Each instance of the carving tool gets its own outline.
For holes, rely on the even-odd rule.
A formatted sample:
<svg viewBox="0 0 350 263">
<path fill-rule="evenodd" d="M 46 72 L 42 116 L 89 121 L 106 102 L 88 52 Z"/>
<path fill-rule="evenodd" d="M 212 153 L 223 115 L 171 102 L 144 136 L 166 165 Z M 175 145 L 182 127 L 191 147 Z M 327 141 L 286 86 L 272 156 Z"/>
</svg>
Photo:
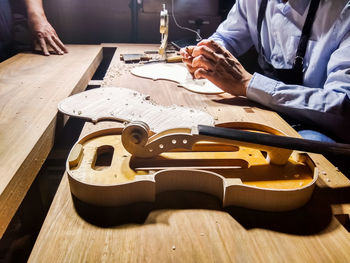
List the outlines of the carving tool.
<svg viewBox="0 0 350 263">
<path fill-rule="evenodd" d="M 142 64 L 157 63 L 175 63 L 182 62 L 182 56 L 170 56 L 172 57 L 167 57 L 164 59 L 149 60 L 149 61 L 142 62 Z"/>
<path fill-rule="evenodd" d="M 125 62 L 126 63 L 137 63 L 141 61 L 148 61 L 152 58 L 151 57 L 145 54 L 121 54 L 120 56 L 120 60 Z"/>
</svg>

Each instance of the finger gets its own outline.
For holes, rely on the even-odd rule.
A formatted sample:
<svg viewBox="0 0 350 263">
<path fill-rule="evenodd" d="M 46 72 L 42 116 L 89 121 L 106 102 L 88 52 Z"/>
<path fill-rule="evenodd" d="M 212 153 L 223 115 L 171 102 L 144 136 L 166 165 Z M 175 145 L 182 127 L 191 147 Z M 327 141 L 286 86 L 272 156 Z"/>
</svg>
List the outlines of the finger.
<svg viewBox="0 0 350 263">
<path fill-rule="evenodd" d="M 194 48 L 196 47 L 194 46 L 188 46 L 186 47 L 181 49 L 180 51 L 180 55 L 184 56 L 183 57 L 188 59 L 192 57 L 192 53 Z"/>
<path fill-rule="evenodd" d="M 49 45 L 53 48 L 56 54 L 61 55 L 65 53 L 59 48 L 51 37 L 48 37 L 46 40 Z"/>
<path fill-rule="evenodd" d="M 187 53 L 191 56 L 192 56 L 193 50 L 197 47 L 195 46 L 187 46 L 185 49 Z"/>
<path fill-rule="evenodd" d="M 233 57 L 233 56 L 227 49 L 216 42 L 212 40 L 211 42 L 210 40 L 208 47 L 215 50 L 218 53 L 222 54 L 226 57 Z"/>
<path fill-rule="evenodd" d="M 185 65 L 190 73 L 191 73 L 192 75 L 195 70 L 192 66 L 192 57 L 191 59 L 187 59 L 183 58 L 182 60 Z"/>
<path fill-rule="evenodd" d="M 199 42 L 197 46 L 206 46 L 211 49 L 215 52 L 219 52 L 223 50 L 222 49 L 220 45 L 216 42 L 213 40 L 206 40 Z"/>
<path fill-rule="evenodd" d="M 215 52 L 206 46 L 199 46 L 201 47 L 196 47 L 193 51 L 192 56 L 195 57 L 202 55 L 203 56 L 210 60 L 214 61 L 218 60 L 218 57 L 216 53 L 215 55 Z"/>
<path fill-rule="evenodd" d="M 187 57 L 191 55 L 188 53 L 188 47 L 183 47 L 185 48 L 181 48 L 180 51 L 180 55 L 184 57 Z"/>
<path fill-rule="evenodd" d="M 191 59 L 187 59 L 183 58 L 182 60 L 185 65 L 189 70 L 191 73 L 190 69 L 192 68 L 192 57 Z"/>
<path fill-rule="evenodd" d="M 195 68 L 190 65 L 186 65 L 187 68 L 190 73 L 193 74 L 196 70 L 198 68 Z"/>
<path fill-rule="evenodd" d="M 212 60 L 210 60 L 208 59 L 202 55 L 199 56 L 194 58 L 191 66 L 195 68 L 203 68 L 210 71 L 214 71 L 216 62 L 215 64 Z"/>
<path fill-rule="evenodd" d="M 232 57 L 233 55 L 225 48 L 213 40 L 209 40 L 202 43 L 201 46 L 205 46 L 209 48 L 215 52 L 219 54 L 221 54 L 225 56 L 226 57 Z"/>
<path fill-rule="evenodd" d="M 198 46 L 207 45 L 208 42 L 212 40 L 206 39 L 204 39 L 200 41 L 197 45 Z"/>
<path fill-rule="evenodd" d="M 55 36 L 54 34 L 53 39 L 58 46 L 64 53 L 68 53 L 68 50 L 56 34 Z"/>
<path fill-rule="evenodd" d="M 180 55 L 185 59 L 190 59 L 191 57 L 192 56 L 188 53 L 187 52 L 185 48 L 182 48 L 180 51 Z"/>
<path fill-rule="evenodd" d="M 184 62 L 186 64 L 192 64 L 192 62 L 193 58 L 191 57 L 189 58 L 182 58 L 182 62 Z"/>
<path fill-rule="evenodd" d="M 47 46 L 45 40 L 42 38 L 40 38 L 38 39 L 40 47 L 43 52 L 45 56 L 49 56 L 50 54 L 47 48 Z"/>
<path fill-rule="evenodd" d="M 193 74 L 196 79 L 202 79 L 204 78 L 209 80 L 210 77 L 212 80 L 212 74 L 213 76 L 214 72 L 205 70 L 206 69 L 200 68 L 198 70 L 197 68 Z"/>
<path fill-rule="evenodd" d="M 190 58 L 190 59 L 183 58 L 182 60 L 184 64 L 188 65 L 192 65 L 192 60 L 194 59 Z"/>
</svg>

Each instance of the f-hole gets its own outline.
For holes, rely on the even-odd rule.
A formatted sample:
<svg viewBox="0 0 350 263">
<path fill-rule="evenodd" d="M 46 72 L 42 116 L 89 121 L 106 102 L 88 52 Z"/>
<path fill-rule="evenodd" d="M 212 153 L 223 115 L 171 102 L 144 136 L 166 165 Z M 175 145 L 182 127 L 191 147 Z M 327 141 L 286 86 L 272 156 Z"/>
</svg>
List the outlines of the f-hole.
<svg viewBox="0 0 350 263">
<path fill-rule="evenodd" d="M 91 167 L 95 170 L 103 170 L 111 166 L 113 156 L 114 152 L 114 148 L 112 146 L 108 145 L 104 145 L 97 148 L 96 152 L 94 165 Z"/>
</svg>

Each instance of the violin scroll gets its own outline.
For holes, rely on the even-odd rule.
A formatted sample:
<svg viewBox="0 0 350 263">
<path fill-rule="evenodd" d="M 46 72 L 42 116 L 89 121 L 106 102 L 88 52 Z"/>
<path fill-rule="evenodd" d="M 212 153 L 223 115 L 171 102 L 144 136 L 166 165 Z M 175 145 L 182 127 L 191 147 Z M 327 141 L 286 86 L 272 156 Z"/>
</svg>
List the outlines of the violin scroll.
<svg viewBox="0 0 350 263">
<path fill-rule="evenodd" d="M 166 130 L 162 132 L 156 134 L 152 134 L 147 124 L 138 120 L 127 125 L 123 130 L 121 138 L 122 138 L 122 143 L 125 149 L 135 157 L 146 158 L 150 158 L 158 155 L 165 152 L 175 149 L 184 149 L 191 150 L 194 143 L 195 143 L 199 140 L 198 136 L 193 136 L 191 133 L 191 129 L 187 128 L 178 128 Z"/>
<path fill-rule="evenodd" d="M 132 154 L 136 154 L 140 152 L 140 151 L 144 152 L 144 148 L 148 141 L 150 130 L 149 126 L 145 122 L 139 121 L 135 121 L 130 123 L 123 129 L 121 140 L 122 138 L 122 143 L 125 149 Z"/>
</svg>

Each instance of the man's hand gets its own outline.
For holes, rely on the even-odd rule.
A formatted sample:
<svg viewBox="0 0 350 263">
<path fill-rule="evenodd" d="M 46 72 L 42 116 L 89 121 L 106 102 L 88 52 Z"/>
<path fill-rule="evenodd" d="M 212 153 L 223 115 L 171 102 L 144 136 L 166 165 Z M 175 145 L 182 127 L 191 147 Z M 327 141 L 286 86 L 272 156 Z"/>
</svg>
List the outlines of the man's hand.
<svg viewBox="0 0 350 263">
<path fill-rule="evenodd" d="M 49 48 L 51 47 L 54 53 L 59 55 L 63 55 L 64 53 L 68 53 L 68 51 L 64 44 L 62 43 L 53 27 L 51 25 L 47 20 L 46 17 L 29 17 L 28 22 L 31 30 L 34 37 L 34 41 L 39 45 L 44 55 L 49 56 Z"/>
<path fill-rule="evenodd" d="M 181 55 L 183 59 L 182 60 L 187 67 L 189 71 L 192 75 L 194 78 L 194 73 L 196 69 L 192 67 L 193 58 L 192 56 L 193 50 L 197 47 L 195 46 L 187 46 L 189 47 L 182 48 L 180 51 L 180 55 Z"/>
<path fill-rule="evenodd" d="M 183 60 L 192 75 L 196 78 L 205 78 L 209 80 L 224 91 L 236 96 L 246 96 L 246 92 L 249 82 L 252 77 L 232 54 L 213 40 L 203 40 L 195 47 L 189 47 L 181 50 L 181 55 L 183 56 Z"/>
</svg>

